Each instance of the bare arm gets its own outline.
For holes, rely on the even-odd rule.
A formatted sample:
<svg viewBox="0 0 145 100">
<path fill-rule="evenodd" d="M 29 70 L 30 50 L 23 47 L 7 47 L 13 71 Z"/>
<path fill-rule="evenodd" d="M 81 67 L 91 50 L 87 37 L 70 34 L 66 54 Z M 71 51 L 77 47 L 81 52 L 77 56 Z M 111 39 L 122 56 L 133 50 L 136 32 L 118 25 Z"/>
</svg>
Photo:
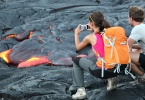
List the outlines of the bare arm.
<svg viewBox="0 0 145 100">
<path fill-rule="evenodd" d="M 132 47 L 132 49 L 141 49 L 141 47 L 137 44 L 133 44 Z"/>
<path fill-rule="evenodd" d="M 75 35 L 74 33 L 75 41 L 76 50 L 78 50 L 78 51 L 82 49 L 89 44 L 89 36 L 87 36 L 82 40 L 84 41 L 80 42 L 79 37 L 78 37 L 81 31 L 79 27 L 81 26 L 79 24 L 78 26 L 75 30 Z"/>
<path fill-rule="evenodd" d="M 133 39 L 129 38 L 127 40 L 130 50 L 135 42 Z"/>
<path fill-rule="evenodd" d="M 133 39 L 129 38 L 128 38 L 127 42 L 128 40 L 128 44 L 131 52 L 133 48 L 134 50 L 137 49 L 135 50 L 139 49 L 138 50 L 142 48 L 137 44 L 134 44 L 135 41 Z"/>
</svg>

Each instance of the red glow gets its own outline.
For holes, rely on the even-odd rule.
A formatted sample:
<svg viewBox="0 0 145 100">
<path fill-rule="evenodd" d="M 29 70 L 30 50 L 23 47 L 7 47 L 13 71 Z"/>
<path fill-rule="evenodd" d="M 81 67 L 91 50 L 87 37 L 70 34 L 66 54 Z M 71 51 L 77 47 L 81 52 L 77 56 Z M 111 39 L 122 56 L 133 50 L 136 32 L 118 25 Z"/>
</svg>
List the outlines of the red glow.
<svg viewBox="0 0 145 100">
<path fill-rule="evenodd" d="M 1 40 L 5 40 L 7 38 L 12 38 L 16 36 L 16 34 L 10 34 L 8 35 L 4 38 Z"/>
<path fill-rule="evenodd" d="M 11 38 L 16 36 L 16 34 L 9 34 L 9 35 L 5 37 L 7 38 Z"/>
<path fill-rule="evenodd" d="M 36 36 L 36 38 L 43 38 L 43 36 Z"/>
<path fill-rule="evenodd" d="M 59 42 L 61 42 L 59 37 L 56 37 L 56 40 Z"/>
<path fill-rule="evenodd" d="M 19 68 L 29 67 L 38 65 L 43 64 L 51 64 L 52 62 L 48 59 L 46 59 L 48 58 L 44 56 L 42 57 L 33 57 L 27 60 L 26 61 L 19 64 L 18 67 Z"/>
<path fill-rule="evenodd" d="M 30 31 L 28 38 L 32 38 L 31 37 L 33 33 L 33 31 Z"/>
<path fill-rule="evenodd" d="M 51 30 L 52 26 L 52 25 L 50 25 L 49 27 Z"/>
<path fill-rule="evenodd" d="M 70 30 L 70 32 L 73 32 L 73 30 Z"/>
</svg>

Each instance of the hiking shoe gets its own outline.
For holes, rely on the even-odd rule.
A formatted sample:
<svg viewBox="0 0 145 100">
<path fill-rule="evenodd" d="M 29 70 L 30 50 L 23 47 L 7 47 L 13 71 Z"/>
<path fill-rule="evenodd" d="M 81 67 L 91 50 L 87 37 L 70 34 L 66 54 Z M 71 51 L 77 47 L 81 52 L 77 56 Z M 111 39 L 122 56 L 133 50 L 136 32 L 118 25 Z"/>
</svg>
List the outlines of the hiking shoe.
<svg viewBox="0 0 145 100">
<path fill-rule="evenodd" d="M 77 88 L 72 85 L 69 87 L 69 93 L 71 96 L 77 92 Z"/>
<path fill-rule="evenodd" d="M 77 94 L 72 95 L 72 99 L 74 100 L 79 99 L 85 99 L 86 97 L 86 92 L 84 87 L 82 87 L 78 89 L 76 93 Z"/>
<path fill-rule="evenodd" d="M 117 82 L 116 77 L 111 78 L 107 79 L 108 83 L 107 84 L 107 91 L 109 91 L 117 89 Z"/>
</svg>

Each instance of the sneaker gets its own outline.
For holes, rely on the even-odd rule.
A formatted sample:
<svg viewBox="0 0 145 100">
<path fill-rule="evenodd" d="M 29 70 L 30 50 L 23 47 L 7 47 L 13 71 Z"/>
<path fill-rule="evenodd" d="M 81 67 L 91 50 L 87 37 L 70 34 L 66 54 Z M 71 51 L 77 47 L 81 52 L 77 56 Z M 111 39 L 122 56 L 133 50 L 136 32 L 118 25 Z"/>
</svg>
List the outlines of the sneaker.
<svg viewBox="0 0 145 100">
<path fill-rule="evenodd" d="M 69 88 L 69 93 L 71 96 L 77 92 L 77 88 L 75 88 L 72 84 Z"/>
<path fill-rule="evenodd" d="M 74 100 L 79 99 L 85 99 L 86 97 L 86 92 L 84 87 L 82 87 L 78 89 L 76 93 L 77 94 L 72 95 L 72 99 Z"/>
<path fill-rule="evenodd" d="M 108 83 L 107 84 L 107 91 L 111 91 L 112 90 L 117 89 L 117 82 L 116 77 L 111 78 L 107 79 Z"/>
</svg>

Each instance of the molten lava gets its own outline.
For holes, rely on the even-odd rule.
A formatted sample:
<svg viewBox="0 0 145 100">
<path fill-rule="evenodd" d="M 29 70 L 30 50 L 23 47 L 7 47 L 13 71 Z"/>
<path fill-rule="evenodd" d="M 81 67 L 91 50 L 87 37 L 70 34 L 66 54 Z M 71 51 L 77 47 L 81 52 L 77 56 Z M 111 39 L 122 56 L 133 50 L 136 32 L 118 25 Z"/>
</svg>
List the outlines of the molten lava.
<svg viewBox="0 0 145 100">
<path fill-rule="evenodd" d="M 22 61 L 18 66 L 18 68 L 27 67 L 36 66 L 37 65 L 44 64 L 48 64 L 52 65 L 52 63 L 49 59 L 48 60 L 46 56 L 41 56 L 43 57 L 33 57 L 25 61 Z M 5 51 L 0 53 L 0 57 L 7 63 L 11 63 L 10 58 L 9 60 L 9 56 L 12 50 L 10 49 L 11 50 L 7 50 Z"/>
<path fill-rule="evenodd" d="M 12 38 L 16 36 L 16 34 L 11 34 L 7 36 L 5 37 L 7 38 Z"/>
<path fill-rule="evenodd" d="M 46 56 L 42 56 L 44 57 L 33 57 L 23 62 L 18 65 L 18 68 L 26 67 L 35 66 L 41 64 L 49 64 L 53 63 L 49 60 L 48 60 Z"/>
<path fill-rule="evenodd" d="M 33 31 L 30 31 L 28 38 L 32 38 L 31 37 L 33 33 Z"/>
<path fill-rule="evenodd" d="M 12 50 L 10 49 L 11 50 L 7 50 L 0 53 L 0 57 L 5 61 L 8 63 L 10 63 L 9 54 L 10 54 Z"/>
</svg>

